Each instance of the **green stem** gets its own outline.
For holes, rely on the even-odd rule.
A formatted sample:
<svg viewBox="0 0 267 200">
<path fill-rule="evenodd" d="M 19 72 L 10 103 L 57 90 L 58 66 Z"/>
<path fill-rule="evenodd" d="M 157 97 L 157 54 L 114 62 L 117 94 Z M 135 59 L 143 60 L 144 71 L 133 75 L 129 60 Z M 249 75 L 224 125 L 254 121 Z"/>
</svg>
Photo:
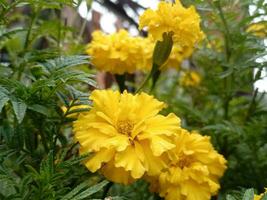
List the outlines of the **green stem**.
<svg viewBox="0 0 267 200">
<path fill-rule="evenodd" d="M 215 4 L 219 12 L 219 15 L 220 17 L 225 30 L 224 35 L 225 50 L 226 58 L 226 62 L 229 63 L 230 63 L 231 57 L 232 51 L 231 53 L 231 48 L 230 43 L 231 45 L 231 39 L 229 27 L 226 19 L 221 6 L 220 0 L 217 0 Z M 226 91 L 225 93 L 224 100 L 224 119 L 228 120 L 229 110 L 229 104 L 232 98 L 231 92 L 232 88 L 232 84 L 234 81 L 234 72 L 232 72 L 231 76 L 227 76 L 224 80 L 224 87 Z M 229 70 L 226 68 L 224 68 L 224 70 Z"/>
<path fill-rule="evenodd" d="M 117 74 L 115 75 L 116 83 L 117 81 L 121 94 L 126 88 L 125 82 L 126 80 L 126 75 L 125 74 L 121 75 Z"/>
<path fill-rule="evenodd" d="M 57 41 L 57 46 L 59 53 L 60 56 L 61 54 L 61 28 L 62 30 L 61 23 L 61 15 L 62 11 L 61 13 L 62 8 L 62 4 L 60 4 L 60 8 L 59 10 L 55 9 L 54 8 L 55 17 L 58 18 L 58 22 L 59 22 L 58 26 Z"/>
<path fill-rule="evenodd" d="M 48 147 L 46 138 L 42 130 L 43 129 L 41 126 L 39 132 L 41 137 L 41 141 L 43 145 L 46 152 L 47 154 L 49 152 L 49 148 Z"/>
<path fill-rule="evenodd" d="M 24 50 L 27 50 L 29 46 L 31 33 L 32 31 L 33 26 L 37 18 L 37 12 L 34 12 L 31 18 L 31 20 L 28 31 L 27 32 L 27 33 L 24 45 Z"/>
<path fill-rule="evenodd" d="M 104 198 L 107 197 L 107 195 L 114 183 L 113 182 L 109 182 L 106 187 L 105 187 L 103 192 L 102 199 L 106 199 Z"/>
<path fill-rule="evenodd" d="M 220 2 L 220 1 L 221 0 L 217 1 L 217 8 L 219 12 L 219 16 L 220 16 L 222 22 L 225 29 L 224 38 L 225 36 L 225 45 L 226 57 L 227 61 L 229 61 L 231 56 L 231 51 L 230 44 L 231 40 L 230 35 L 229 27 L 224 15 Z"/>
<path fill-rule="evenodd" d="M 147 76 L 141 85 L 136 91 L 136 93 L 139 93 L 145 86 L 150 79 L 152 75 L 152 73 L 148 73 L 150 74 L 148 75 Z"/>
<path fill-rule="evenodd" d="M 258 92 L 258 87 L 253 94 L 251 101 L 249 105 L 249 106 L 246 117 L 245 118 L 245 122 L 248 121 L 253 113 L 254 110 L 256 106 L 256 100 Z"/>
<path fill-rule="evenodd" d="M 25 40 L 24 47 L 24 51 L 27 51 L 28 47 L 29 47 L 30 39 L 31 34 L 33 26 L 37 18 L 37 13 L 39 12 L 34 12 L 31 18 L 31 20 L 28 31 L 27 30 L 27 34 Z M 24 71 L 26 63 L 22 63 L 19 67 L 18 75 L 17 79 L 20 81 L 22 75 Z"/>
</svg>

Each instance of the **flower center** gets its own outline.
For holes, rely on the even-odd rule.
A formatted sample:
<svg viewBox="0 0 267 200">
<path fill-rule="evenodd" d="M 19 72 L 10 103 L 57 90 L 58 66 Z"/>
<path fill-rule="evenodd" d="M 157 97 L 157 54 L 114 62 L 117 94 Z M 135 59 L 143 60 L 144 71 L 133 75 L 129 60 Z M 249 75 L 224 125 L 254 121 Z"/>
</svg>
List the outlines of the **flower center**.
<svg viewBox="0 0 267 200">
<path fill-rule="evenodd" d="M 189 167 L 190 165 L 193 161 L 191 157 L 187 155 L 180 155 L 179 158 L 178 166 L 182 169 L 185 167 Z"/>
<path fill-rule="evenodd" d="M 134 127 L 134 125 L 131 121 L 127 120 L 121 120 L 123 121 L 118 121 L 117 124 L 117 129 L 120 134 L 122 134 L 126 135 L 131 136 L 132 131 Z"/>
</svg>

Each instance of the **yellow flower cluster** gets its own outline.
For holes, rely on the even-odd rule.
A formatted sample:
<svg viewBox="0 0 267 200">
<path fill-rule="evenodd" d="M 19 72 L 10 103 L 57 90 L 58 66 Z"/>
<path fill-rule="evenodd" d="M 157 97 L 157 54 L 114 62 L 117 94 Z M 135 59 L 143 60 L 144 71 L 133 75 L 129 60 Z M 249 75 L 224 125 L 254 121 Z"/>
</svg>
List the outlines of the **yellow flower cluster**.
<svg viewBox="0 0 267 200">
<path fill-rule="evenodd" d="M 187 8 L 183 7 L 179 0 L 177 0 L 175 4 L 164 2 L 159 2 L 158 10 L 154 11 L 150 9 L 146 10 L 140 18 L 139 28 L 148 27 L 149 34 L 149 38 L 135 37 L 131 37 L 126 30 L 120 30 L 119 32 L 109 35 L 103 33 L 99 31 L 95 31 L 92 35 L 92 41 L 88 46 L 86 51 L 92 58 L 92 63 L 98 70 L 109 72 L 116 74 L 133 73 L 138 70 L 144 71 L 151 70 L 152 64 L 152 57 L 155 44 L 155 41 L 163 39 L 162 38 L 163 33 L 172 32 L 173 34 L 174 45 L 169 58 L 165 64 L 161 67 L 161 71 L 170 67 L 179 68 L 182 61 L 191 56 L 195 46 L 204 36 L 200 28 L 200 18 L 193 6 Z"/>
<path fill-rule="evenodd" d="M 140 16 L 139 23 L 139 28 L 141 29 L 147 27 L 149 32 L 155 40 L 162 40 L 163 33 L 169 32 L 173 33 L 173 42 L 182 47 L 193 48 L 195 44 L 201 40 L 205 36 L 201 30 L 200 25 L 200 18 L 193 5 L 188 8 L 183 7 L 183 6 L 179 0 L 176 0 L 174 4 L 167 2 L 161 1 L 158 5 L 157 10 L 148 9 Z"/>
<path fill-rule="evenodd" d="M 265 188 L 265 192 L 259 195 L 254 195 L 254 200 L 261 200 L 263 196 L 263 195 L 267 193 L 267 188 Z"/>
<path fill-rule="evenodd" d="M 95 31 L 92 35 L 92 42 L 88 46 L 86 51 L 92 58 L 92 63 L 98 70 L 110 72 L 115 74 L 132 73 L 139 69 L 143 70 L 145 60 L 142 53 L 144 49 L 141 37 L 131 37 L 126 30 L 121 30 L 118 32 L 113 34 L 107 35 L 100 31 Z"/>
<path fill-rule="evenodd" d="M 155 44 L 151 37 L 146 38 L 140 37 L 130 37 L 128 32 L 125 30 L 120 30 L 120 31 L 111 35 L 107 35 L 99 31 L 93 32 L 93 38 L 92 42 L 88 45 L 87 52 L 92 58 L 92 64 L 98 69 L 102 71 L 110 72 L 116 74 L 133 73 L 138 70 L 141 71 L 150 71 L 152 66 L 152 60 L 153 52 Z M 179 69 L 181 65 L 182 61 L 191 56 L 193 52 L 193 48 L 182 47 L 178 45 L 174 45 L 172 49 L 171 53 L 168 59 L 165 64 L 161 66 L 161 70 L 164 70 L 168 68 L 174 68 Z"/>
<path fill-rule="evenodd" d="M 85 163 L 85 165 L 90 171 L 95 172 L 98 170 L 108 179 L 117 183 L 129 184 L 138 179 L 143 178 L 151 182 L 151 187 L 163 197 L 167 200 L 207 200 L 218 191 L 219 187 L 218 179 L 222 176 L 226 167 L 226 162 L 224 158 L 214 150 L 210 142 L 209 137 L 202 136 L 196 133 L 189 133 L 180 127 L 180 119 L 172 113 L 166 116 L 159 114 L 162 109 L 166 107 L 164 103 L 145 93 L 133 95 L 124 91 L 122 94 L 116 91 L 108 90 L 96 90 L 92 92 L 90 99 L 94 102 L 91 110 L 83 115 L 79 115 L 78 119 L 74 124 L 75 137 L 80 144 L 80 149 L 81 153 L 91 153 L 91 155 Z"/>
<path fill-rule="evenodd" d="M 182 86 L 187 87 L 196 87 L 200 84 L 201 80 L 201 78 L 200 74 L 194 71 L 189 71 L 187 72 L 181 76 L 180 83 Z"/>
<path fill-rule="evenodd" d="M 210 142 L 210 138 L 206 136 L 202 136 L 197 133 L 190 133 L 186 130 L 182 129 L 179 135 L 175 140 L 176 147 L 173 149 L 167 152 L 168 156 L 167 167 L 156 177 L 148 177 L 148 179 L 151 183 L 151 189 L 159 193 L 161 197 L 165 197 L 166 200 L 209 200 L 213 194 L 214 196 L 220 187 L 218 180 L 223 174 L 226 168 L 226 160 L 214 150 Z"/>
</svg>

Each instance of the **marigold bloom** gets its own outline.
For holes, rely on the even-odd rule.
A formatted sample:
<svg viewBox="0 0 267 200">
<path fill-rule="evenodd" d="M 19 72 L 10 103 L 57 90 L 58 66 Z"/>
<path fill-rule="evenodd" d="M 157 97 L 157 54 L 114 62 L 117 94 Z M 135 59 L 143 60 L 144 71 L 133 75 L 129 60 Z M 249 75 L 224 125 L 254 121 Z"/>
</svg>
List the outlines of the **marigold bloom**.
<svg viewBox="0 0 267 200">
<path fill-rule="evenodd" d="M 210 200 L 211 196 L 217 193 L 220 186 L 218 180 L 223 174 L 226 168 L 226 160 L 214 150 L 210 142 L 210 138 L 206 136 L 202 136 L 197 133 L 190 133 L 183 129 L 176 139 L 176 148 L 167 152 L 169 159 L 167 165 L 168 167 L 162 170 L 161 174 L 157 177 L 149 177 L 148 179 L 152 184 L 151 189 L 159 193 L 161 197 L 163 197 L 167 200 Z"/>
<path fill-rule="evenodd" d="M 92 152 L 92 156 L 87 160 L 85 164 L 88 169 L 93 172 L 100 170 L 105 177 L 114 182 L 127 184 L 132 182 L 136 179 L 141 178 L 144 174 L 153 175 L 159 174 L 164 165 L 162 157 L 163 153 L 175 147 L 173 139 L 180 128 L 180 119 L 173 114 L 166 116 L 158 114 L 160 110 L 164 108 L 165 104 L 159 101 L 147 94 L 143 93 L 135 95 L 125 92 L 121 95 L 118 91 L 106 90 L 94 90 L 89 98 L 93 101 L 92 109 L 84 115 L 80 115 L 74 125 L 75 138 L 79 141 L 82 153 L 88 152 Z"/>
<path fill-rule="evenodd" d="M 114 73 L 114 74 L 133 73 L 138 69 L 142 69 L 145 64 L 145 60 L 143 57 L 143 49 L 142 38 L 138 37 L 131 37 L 126 30 L 120 30 L 119 32 L 109 35 L 107 35 L 100 31 L 93 32 L 92 36 L 92 40 L 88 47 L 86 51 L 92 58 L 92 64 L 99 70 Z"/>
<path fill-rule="evenodd" d="M 191 48 L 204 37 L 204 35 L 200 28 L 200 18 L 193 5 L 188 8 L 183 7 L 183 6 L 179 0 L 175 0 L 177 1 L 173 4 L 168 2 L 161 1 L 158 5 L 158 9 L 154 11 L 155 10 L 148 9 L 140 16 L 139 23 L 139 29 L 146 27 L 148 28 L 148 32 L 152 35 L 155 40 L 162 40 L 163 33 L 168 32 L 173 32 L 173 42 L 182 47 L 186 46 Z"/>
<path fill-rule="evenodd" d="M 195 87 L 199 85 L 201 81 L 201 77 L 200 74 L 194 71 L 189 71 L 182 75 L 181 80 L 180 78 L 180 83 L 182 86 L 189 87 Z"/>
</svg>

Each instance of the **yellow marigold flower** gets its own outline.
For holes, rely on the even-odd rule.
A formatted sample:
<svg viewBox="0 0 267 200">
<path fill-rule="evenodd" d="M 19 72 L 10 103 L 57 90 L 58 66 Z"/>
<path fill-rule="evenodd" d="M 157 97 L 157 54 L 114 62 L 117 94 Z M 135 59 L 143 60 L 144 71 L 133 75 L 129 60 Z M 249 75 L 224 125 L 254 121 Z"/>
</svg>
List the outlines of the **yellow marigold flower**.
<svg viewBox="0 0 267 200">
<path fill-rule="evenodd" d="M 140 16 L 139 23 L 139 29 L 146 27 L 148 28 L 148 32 L 152 35 L 155 40 L 162 40 L 163 33 L 168 32 L 173 32 L 173 41 L 180 46 L 192 47 L 204 37 L 204 35 L 200 27 L 200 18 L 193 5 L 188 8 L 183 7 L 183 6 L 179 0 L 176 0 L 174 4 L 167 2 L 162 1 L 158 4 L 158 8 L 154 11 L 155 10 L 148 9 Z"/>
<path fill-rule="evenodd" d="M 148 179 L 152 184 L 151 189 L 159 193 L 159 195 L 167 200 L 210 200 L 211 196 L 216 194 L 220 187 L 218 179 L 222 176 L 226 168 L 226 161 L 223 156 L 219 154 L 214 150 L 209 137 L 201 135 L 197 133 L 190 133 L 185 130 L 182 130 L 180 135 L 176 139 L 176 148 L 167 152 L 169 159 L 167 165 L 168 167 L 162 170 L 161 174 L 157 177 L 149 177 Z"/>
<path fill-rule="evenodd" d="M 266 23 L 258 22 L 260 23 L 256 23 L 252 24 L 248 27 L 246 31 L 251 33 L 256 36 L 261 38 L 265 38 L 267 35 L 267 21 Z"/>
<path fill-rule="evenodd" d="M 140 37 L 131 37 L 126 30 L 120 30 L 119 32 L 109 35 L 107 35 L 100 31 L 93 32 L 92 36 L 92 40 L 88 47 L 86 51 L 92 58 L 92 63 L 96 68 L 100 70 L 117 74 L 129 73 L 133 73 L 138 69 L 142 69 L 145 61 L 143 57 L 143 47 L 142 42 Z"/>
<path fill-rule="evenodd" d="M 265 188 L 265 192 L 259 195 L 254 195 L 254 200 L 261 200 L 261 199 L 266 192 L 267 194 L 267 188 Z"/>
<path fill-rule="evenodd" d="M 162 102 L 158 101 L 154 97 L 144 93 L 134 95 L 126 92 L 121 95 L 118 91 L 106 90 L 94 90 L 89 98 L 93 101 L 92 109 L 84 115 L 80 115 L 74 125 L 75 137 L 81 146 L 81 153 L 92 152 L 92 156 L 87 160 L 85 164 L 88 169 L 93 172 L 100 170 L 105 177 L 113 182 L 127 184 L 132 182 L 137 179 L 141 178 L 144 174 L 153 175 L 159 174 L 164 165 L 162 155 L 167 151 L 175 147 L 173 139 L 180 127 L 180 119 L 173 114 L 166 116 L 158 114 L 166 105 Z"/>
<path fill-rule="evenodd" d="M 194 71 L 189 71 L 182 75 L 181 80 L 180 78 L 180 83 L 182 86 L 189 87 L 195 87 L 199 85 L 201 81 L 201 77 L 200 74 Z"/>
</svg>

